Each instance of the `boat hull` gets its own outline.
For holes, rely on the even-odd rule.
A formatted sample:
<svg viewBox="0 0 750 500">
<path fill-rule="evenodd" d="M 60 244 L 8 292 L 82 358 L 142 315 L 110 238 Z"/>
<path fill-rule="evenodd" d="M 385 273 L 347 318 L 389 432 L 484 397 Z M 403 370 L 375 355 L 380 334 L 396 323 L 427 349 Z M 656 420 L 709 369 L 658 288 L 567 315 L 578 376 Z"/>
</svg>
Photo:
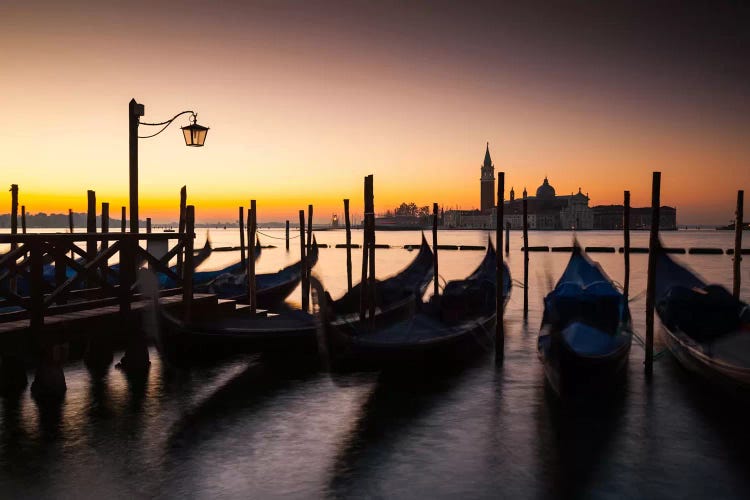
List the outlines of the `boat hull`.
<svg viewBox="0 0 750 500">
<path fill-rule="evenodd" d="M 589 356 L 579 354 L 567 345 L 560 336 L 559 332 L 552 331 L 552 327 L 548 325 L 542 329 L 547 332 L 540 335 L 538 353 L 543 365 L 547 381 L 557 394 L 562 397 L 574 397 L 578 395 L 588 395 L 608 391 L 622 382 L 625 377 L 630 349 L 630 341 L 625 342 L 617 349 L 605 355 Z"/>
</svg>

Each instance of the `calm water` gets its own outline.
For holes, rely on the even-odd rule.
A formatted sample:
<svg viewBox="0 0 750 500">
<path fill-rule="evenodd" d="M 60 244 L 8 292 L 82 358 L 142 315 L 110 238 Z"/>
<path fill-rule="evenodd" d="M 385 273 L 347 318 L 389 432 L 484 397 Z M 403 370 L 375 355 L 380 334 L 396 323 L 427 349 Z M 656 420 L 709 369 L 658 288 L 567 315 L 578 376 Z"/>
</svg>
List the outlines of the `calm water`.
<svg viewBox="0 0 750 500">
<path fill-rule="evenodd" d="M 134 385 L 113 368 L 104 380 L 94 380 L 79 361 L 66 366 L 68 392 L 61 407 L 38 407 L 27 391 L 17 400 L 0 401 L 0 497 L 94 498 L 171 497 L 208 498 L 315 498 L 322 497 L 445 498 L 541 498 L 565 496 L 600 498 L 750 498 L 750 410 L 690 378 L 668 354 L 655 363 L 653 380 L 648 384 L 642 373 L 643 350 L 634 343 L 626 386 L 606 401 L 592 401 L 584 407 L 566 408 L 548 391 L 535 347 L 543 297 L 561 273 L 569 256 L 555 253 L 531 253 L 528 322 L 522 320 L 522 290 L 515 287 L 506 312 L 506 363 L 497 368 L 491 356 L 454 375 L 398 382 L 367 373 L 333 378 L 322 372 L 276 368 L 251 357 L 213 368 L 179 372 L 163 367 L 155 350 L 147 383 Z M 345 250 L 322 249 L 315 271 L 336 298 L 346 287 Z M 637 332 L 645 333 L 645 285 L 646 255 L 632 255 L 631 308 Z M 663 238 L 668 246 L 733 247 L 733 233 L 712 231 L 664 233 Z M 732 263 L 729 256 L 677 256 L 709 280 L 731 285 Z M 481 259 L 482 252 L 441 251 L 440 275 L 447 280 L 467 275 Z M 280 248 L 264 250 L 257 272 L 272 272 L 299 258 L 299 239 L 294 239 L 288 254 L 283 241 L 261 236 L 263 244 L 275 243 Z M 377 275 L 384 276 L 403 267 L 415 254 L 401 248 L 377 252 Z M 442 231 L 441 244 L 486 244 L 487 233 L 476 231 Z M 571 233 L 531 232 L 529 245 L 570 246 Z M 521 233 L 512 231 L 509 264 L 514 279 L 522 280 Z M 621 246 L 620 234 L 586 232 L 578 234 L 582 245 Z M 593 254 L 614 280 L 623 281 L 621 254 Z M 401 245 L 420 242 L 419 232 L 377 233 L 378 242 Z M 238 244 L 237 230 L 210 230 L 214 246 Z M 237 254 L 216 253 L 203 268 L 217 268 L 237 258 Z M 343 243 L 343 230 L 317 233 L 319 243 Z M 750 298 L 750 265 L 743 266 L 743 297 Z M 633 246 L 647 246 L 647 232 L 632 233 Z M 357 276 L 361 254 L 354 250 L 353 261 Z M 281 237 L 284 231 L 262 230 L 264 234 Z M 361 242 L 361 233 L 354 231 L 354 242 Z M 657 334 L 657 351 L 663 348 Z"/>
</svg>

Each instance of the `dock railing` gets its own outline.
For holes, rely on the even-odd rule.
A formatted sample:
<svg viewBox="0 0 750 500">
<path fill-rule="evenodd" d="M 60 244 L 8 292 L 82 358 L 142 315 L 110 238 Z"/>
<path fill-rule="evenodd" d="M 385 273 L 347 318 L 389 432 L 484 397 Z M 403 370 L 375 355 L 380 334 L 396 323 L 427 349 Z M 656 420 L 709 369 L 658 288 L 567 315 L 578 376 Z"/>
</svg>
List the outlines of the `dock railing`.
<svg viewBox="0 0 750 500">
<path fill-rule="evenodd" d="M 160 273 L 175 283 L 177 294 L 182 287 L 184 308 L 188 309 L 192 301 L 192 286 L 182 286 L 186 283 L 192 284 L 193 265 L 183 265 L 181 274 L 168 266 L 171 259 L 185 255 L 184 262 L 192 264 L 194 227 L 188 227 L 184 233 L 150 233 L 0 234 L 0 244 L 10 244 L 12 250 L 0 256 L 0 310 L 10 307 L 16 311 L 0 313 L 0 322 L 29 318 L 31 328 L 42 327 L 46 315 L 58 314 L 87 308 L 119 303 L 121 313 L 129 313 L 131 302 L 136 299 L 136 272 L 144 263 L 156 273 Z M 176 240 L 175 245 L 159 258 L 140 245 L 155 241 L 163 241 Z M 106 264 L 115 257 L 119 257 L 119 263 L 110 267 Z M 92 253 L 91 248 L 99 249 Z"/>
</svg>

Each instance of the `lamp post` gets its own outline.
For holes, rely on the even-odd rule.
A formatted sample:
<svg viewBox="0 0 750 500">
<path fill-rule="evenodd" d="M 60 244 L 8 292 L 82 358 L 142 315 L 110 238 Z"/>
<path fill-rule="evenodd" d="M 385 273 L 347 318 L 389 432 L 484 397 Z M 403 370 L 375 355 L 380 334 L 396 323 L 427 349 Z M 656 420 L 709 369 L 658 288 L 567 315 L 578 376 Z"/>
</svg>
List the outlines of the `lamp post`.
<svg viewBox="0 0 750 500">
<path fill-rule="evenodd" d="M 144 105 L 137 103 L 133 98 L 129 103 L 129 188 L 130 210 L 130 233 L 139 233 L 138 194 L 138 139 L 154 137 L 162 132 L 178 117 L 185 114 L 191 114 L 191 125 L 181 127 L 185 140 L 186 146 L 197 147 L 203 147 L 209 128 L 197 124 L 197 114 L 193 111 L 182 111 L 167 121 L 156 123 L 140 122 L 140 118 L 144 115 Z M 157 126 L 163 126 L 158 132 L 145 136 L 138 136 L 138 125 Z"/>
</svg>

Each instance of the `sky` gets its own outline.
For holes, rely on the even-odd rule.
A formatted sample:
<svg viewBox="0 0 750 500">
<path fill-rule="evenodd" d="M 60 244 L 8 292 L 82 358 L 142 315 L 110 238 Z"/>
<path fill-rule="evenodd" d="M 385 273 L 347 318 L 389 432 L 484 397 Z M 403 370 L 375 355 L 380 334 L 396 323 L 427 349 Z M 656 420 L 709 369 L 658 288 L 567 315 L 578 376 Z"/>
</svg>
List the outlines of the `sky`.
<svg viewBox="0 0 750 500">
<path fill-rule="evenodd" d="M 184 116 L 159 136 L 139 141 L 140 215 L 158 221 L 177 220 L 180 186 L 186 185 L 199 222 L 236 220 L 237 207 L 258 199 L 259 221 L 297 219 L 297 211 L 313 203 L 316 223 L 343 212 L 343 198 L 350 198 L 355 217 L 362 212 L 363 176 L 375 174 L 375 211 L 383 212 L 405 202 L 465 209 L 478 208 L 480 167 L 487 141 L 497 171 L 505 171 L 507 190 L 534 192 L 546 175 L 559 194 L 581 191 L 590 195 L 590 206 L 621 203 L 623 190 L 631 190 L 633 206 L 650 205 L 652 171 L 662 171 L 662 203 L 677 207 L 679 224 L 726 223 L 733 217 L 737 189 L 750 189 L 750 9 L 739 2 L 543 2 L 347 1 L 230 1 L 130 2 L 8 0 L 0 3 L 0 106 L 5 127 L 0 137 L 0 185 L 20 184 L 21 201 L 30 213 L 85 211 L 87 189 L 95 189 L 98 201 L 109 201 L 115 214 L 128 200 L 128 103 L 132 97 L 145 105 L 144 122 L 161 122 L 186 109 L 198 112 L 198 122 L 210 128 L 204 148 L 185 148 L 179 127 L 189 124 Z M 10 207 L 10 196 L 3 187 L 0 205 Z M 154 131 L 141 125 L 141 135 Z"/>
</svg>

